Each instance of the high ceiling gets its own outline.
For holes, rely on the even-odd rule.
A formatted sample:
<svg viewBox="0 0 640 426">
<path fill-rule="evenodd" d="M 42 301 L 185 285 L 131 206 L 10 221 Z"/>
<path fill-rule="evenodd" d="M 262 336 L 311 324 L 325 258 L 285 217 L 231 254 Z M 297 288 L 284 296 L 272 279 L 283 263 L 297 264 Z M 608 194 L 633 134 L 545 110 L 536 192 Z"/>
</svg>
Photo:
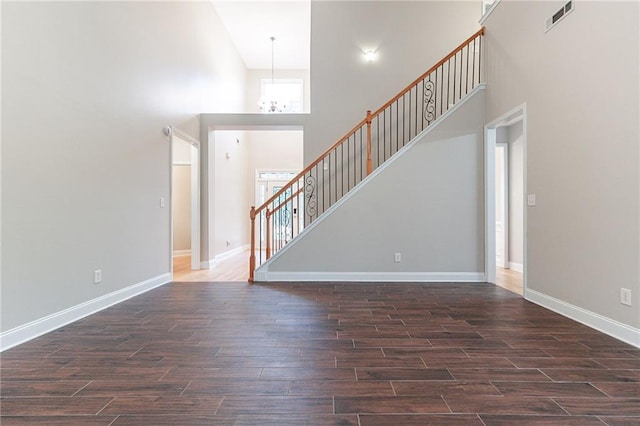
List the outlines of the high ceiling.
<svg viewBox="0 0 640 426">
<path fill-rule="evenodd" d="M 274 49 L 274 68 L 279 69 L 308 69 L 310 60 L 310 0 L 288 0 L 282 1 L 252 0 L 211 0 L 217 13 L 225 26 L 248 69 L 271 69 L 271 36 L 275 36 Z"/>
</svg>

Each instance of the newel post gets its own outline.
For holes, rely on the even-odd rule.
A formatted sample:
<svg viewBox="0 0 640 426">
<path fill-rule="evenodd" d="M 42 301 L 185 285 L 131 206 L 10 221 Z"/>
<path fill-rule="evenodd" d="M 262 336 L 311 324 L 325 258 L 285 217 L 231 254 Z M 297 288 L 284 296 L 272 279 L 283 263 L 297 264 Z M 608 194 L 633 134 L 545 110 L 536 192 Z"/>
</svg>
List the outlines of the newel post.
<svg viewBox="0 0 640 426">
<path fill-rule="evenodd" d="M 372 118 L 372 114 L 370 110 L 368 110 L 366 115 L 367 135 L 367 175 L 371 174 L 373 167 L 372 163 L 371 148 L 371 130 Z"/>
<path fill-rule="evenodd" d="M 249 270 L 250 268 L 249 275 L 249 282 L 254 282 L 254 278 L 255 262 L 256 262 L 255 255 L 255 217 L 256 215 L 255 210 L 255 206 L 252 206 L 250 210 L 250 218 L 251 222 L 250 233 L 251 233 L 250 240 L 250 245 L 251 245 L 250 249 Z"/>
</svg>

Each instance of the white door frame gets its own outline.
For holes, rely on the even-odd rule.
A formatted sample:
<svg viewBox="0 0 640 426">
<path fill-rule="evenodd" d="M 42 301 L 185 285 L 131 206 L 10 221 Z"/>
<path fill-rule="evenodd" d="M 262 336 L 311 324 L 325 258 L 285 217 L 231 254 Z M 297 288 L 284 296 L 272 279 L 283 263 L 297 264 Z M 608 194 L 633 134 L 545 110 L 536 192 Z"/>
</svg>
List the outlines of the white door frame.
<svg viewBox="0 0 640 426">
<path fill-rule="evenodd" d="M 200 142 L 189 135 L 172 126 L 169 127 L 170 137 L 170 182 L 173 182 L 173 146 L 176 138 L 188 143 L 191 145 L 191 247 L 191 270 L 198 270 L 201 268 L 200 259 L 200 201 L 201 197 L 200 182 L 201 154 L 200 156 Z M 171 206 L 170 217 L 170 257 L 171 273 L 173 277 L 173 234 L 174 220 L 172 208 L 173 204 L 173 183 L 171 183 L 169 205 Z"/>
<path fill-rule="evenodd" d="M 502 164 L 504 176 L 503 177 L 502 194 L 499 195 L 503 197 L 502 214 L 503 219 L 502 224 L 503 230 L 502 237 L 502 241 L 496 241 L 496 247 L 501 246 L 503 255 L 502 258 L 502 265 L 497 265 L 508 270 L 509 266 L 509 189 L 509 144 L 501 142 L 500 143 L 496 142 L 495 147 L 502 147 L 504 150 L 503 164 Z"/>
<path fill-rule="evenodd" d="M 493 121 L 485 125 L 485 183 L 485 281 L 495 284 L 496 278 L 496 248 L 495 209 L 496 196 L 495 191 L 495 153 L 497 128 L 509 126 L 519 121 L 523 122 L 523 188 L 525 203 L 527 191 L 527 113 L 526 103 L 517 107 Z M 527 298 L 527 209 L 526 204 L 523 208 L 523 296 Z"/>
</svg>

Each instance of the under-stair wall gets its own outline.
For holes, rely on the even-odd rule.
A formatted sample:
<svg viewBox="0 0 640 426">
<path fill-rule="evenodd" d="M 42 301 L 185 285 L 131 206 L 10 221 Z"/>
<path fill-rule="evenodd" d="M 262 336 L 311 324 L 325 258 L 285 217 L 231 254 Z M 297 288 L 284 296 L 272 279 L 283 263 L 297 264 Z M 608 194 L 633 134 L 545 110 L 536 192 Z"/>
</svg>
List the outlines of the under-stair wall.
<svg viewBox="0 0 640 426">
<path fill-rule="evenodd" d="M 256 271 L 255 281 L 484 281 L 484 214 L 483 171 L 484 87 L 480 86 L 421 134 L 404 150 L 375 171 L 357 188 L 353 190 Z M 401 261 L 395 263 L 395 253 L 400 253 Z"/>
</svg>

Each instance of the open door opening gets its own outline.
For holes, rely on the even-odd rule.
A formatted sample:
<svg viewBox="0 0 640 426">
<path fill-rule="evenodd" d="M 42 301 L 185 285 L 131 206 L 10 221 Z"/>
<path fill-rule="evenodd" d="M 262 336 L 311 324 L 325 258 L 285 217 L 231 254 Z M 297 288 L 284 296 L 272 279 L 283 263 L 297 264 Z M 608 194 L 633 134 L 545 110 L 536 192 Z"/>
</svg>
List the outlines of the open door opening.
<svg viewBox="0 0 640 426">
<path fill-rule="evenodd" d="M 526 126 L 525 106 L 521 106 L 486 126 L 485 143 L 485 183 L 486 203 L 485 208 L 486 226 L 486 259 L 485 264 L 487 281 L 496 284 L 520 295 L 526 295 L 526 231 L 525 188 L 526 164 L 525 160 Z"/>
<path fill-rule="evenodd" d="M 172 274 L 179 271 L 200 269 L 200 147 L 199 142 L 175 128 L 171 128 L 171 234 L 172 238 L 171 249 L 171 256 Z"/>
</svg>

